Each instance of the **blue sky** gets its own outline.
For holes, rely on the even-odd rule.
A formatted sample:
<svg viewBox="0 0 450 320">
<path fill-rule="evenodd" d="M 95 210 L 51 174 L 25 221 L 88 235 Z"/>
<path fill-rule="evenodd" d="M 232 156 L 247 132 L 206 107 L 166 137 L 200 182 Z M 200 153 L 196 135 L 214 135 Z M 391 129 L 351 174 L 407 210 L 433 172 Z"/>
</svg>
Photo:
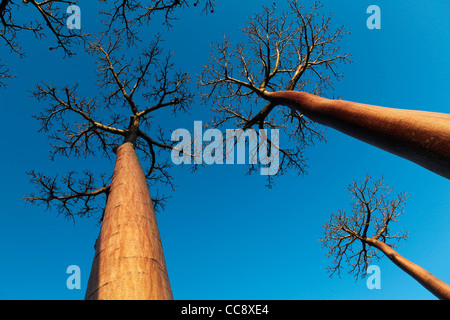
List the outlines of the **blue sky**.
<svg viewBox="0 0 450 320">
<path fill-rule="evenodd" d="M 363 179 L 367 172 L 377 179 L 382 176 L 395 192 L 405 191 L 411 195 L 397 226 L 409 232 L 409 239 L 398 248 L 399 253 L 449 283 L 450 209 L 450 185 L 448 180 L 410 162 L 332 130 L 327 129 L 327 143 L 319 143 L 307 151 L 309 170 L 307 176 L 299 176 L 293 171 L 277 179 L 273 189 L 266 188 L 264 178 L 258 175 L 246 176 L 245 165 L 212 165 L 191 173 L 188 167 L 172 169 L 176 188 L 164 211 L 157 215 L 174 299 L 435 299 L 432 295 L 385 257 L 376 263 L 381 269 L 381 290 L 368 290 L 364 279 L 357 282 L 347 275 L 330 279 L 325 269 L 330 263 L 318 240 L 322 235 L 321 227 L 336 210 L 349 208 L 350 200 L 347 187 L 353 179 Z M 0 54 L 16 77 L 8 81 L 8 87 L 0 90 L 0 104 L 3 114 L 0 120 L 3 132 L 0 174 L 1 180 L 0 239 L 2 255 L 0 266 L 0 299 L 83 299 L 94 252 L 93 246 L 99 231 L 96 218 L 78 219 L 73 223 L 41 207 L 25 206 L 22 197 L 34 190 L 25 172 L 33 168 L 48 174 L 61 173 L 74 169 L 112 172 L 113 163 L 100 158 L 49 160 L 49 141 L 45 135 L 36 133 L 40 125 L 31 117 L 46 106 L 30 98 L 29 92 L 38 81 L 54 82 L 59 86 L 79 82 L 83 93 L 92 97 L 96 94 L 94 61 L 79 49 L 72 59 L 62 59 L 62 53 L 47 50 L 54 44 L 52 38 L 35 39 L 29 35 L 21 35 L 21 40 L 27 55 L 21 59 L 1 47 Z M 352 33 L 340 43 L 345 51 L 351 53 L 353 63 L 341 66 L 345 79 L 335 84 L 335 94 L 346 100 L 391 107 L 448 113 L 450 96 L 449 21 L 450 4 L 446 1 L 359 1 L 326 1 L 323 12 L 332 12 L 334 26 L 344 25 Z M 211 42 L 220 41 L 226 32 L 234 42 L 241 40 L 238 28 L 243 27 L 248 17 L 273 1 L 228 1 L 218 4 L 214 14 L 200 15 L 196 8 L 177 11 L 178 20 L 164 37 L 166 47 L 174 52 L 174 61 L 178 67 L 194 76 L 208 60 Z M 208 105 L 193 103 L 190 114 L 176 119 L 178 125 L 193 131 L 194 120 L 209 120 Z M 97 3 L 78 1 L 82 11 L 82 26 L 88 31 L 98 28 Z M 381 8 L 381 30 L 368 30 L 366 8 L 373 3 Z M 81 290 L 68 290 L 66 268 L 77 264 L 81 270 Z M 166 31 L 153 24 L 142 29 L 143 41 L 151 39 L 154 31 Z M 286 1 L 276 1 L 279 8 L 286 8 Z M 161 119 L 162 124 L 172 119 Z"/>
</svg>

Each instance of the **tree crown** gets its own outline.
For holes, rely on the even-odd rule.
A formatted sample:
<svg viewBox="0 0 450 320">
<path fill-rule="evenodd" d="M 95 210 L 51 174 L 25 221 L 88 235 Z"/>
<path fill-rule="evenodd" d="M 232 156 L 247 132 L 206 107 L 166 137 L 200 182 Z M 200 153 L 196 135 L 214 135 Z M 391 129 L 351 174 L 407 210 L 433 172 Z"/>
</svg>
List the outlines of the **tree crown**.
<svg viewBox="0 0 450 320">
<path fill-rule="evenodd" d="M 239 127 L 248 128 L 255 126 L 260 129 L 266 128 L 280 129 L 288 133 L 289 140 L 295 144 L 279 150 L 281 155 L 281 165 L 278 174 L 282 174 L 289 168 L 294 168 L 301 174 L 306 173 L 306 161 L 303 155 L 305 147 L 313 145 L 315 141 L 325 141 L 324 133 L 319 126 L 299 112 L 277 106 L 270 96 L 271 92 L 282 90 L 295 90 L 308 91 L 314 94 L 322 94 L 328 89 L 332 89 L 333 80 L 343 77 L 336 70 L 337 64 L 349 62 L 349 55 L 341 53 L 338 43 L 348 32 L 342 27 L 332 32 L 331 17 L 318 13 L 323 6 L 316 1 L 310 10 L 306 10 L 295 0 L 290 0 L 288 12 L 281 12 L 276 6 L 264 7 L 261 12 L 249 18 L 246 26 L 240 29 L 246 41 L 233 46 L 227 35 L 221 43 L 214 44 L 209 63 L 205 65 L 198 81 L 204 102 L 214 104 L 212 110 L 216 114 L 208 126 L 217 127 L 230 123 Z"/>
<path fill-rule="evenodd" d="M 397 221 L 404 212 L 404 203 L 408 197 L 406 193 L 400 193 L 395 196 L 391 196 L 392 190 L 382 179 L 371 182 L 371 178 L 368 174 L 362 182 L 353 181 L 348 188 L 349 192 L 352 196 L 351 213 L 347 213 L 344 209 L 332 214 L 329 220 L 323 227 L 324 235 L 320 240 L 327 251 L 328 257 L 332 258 L 332 264 L 329 268 L 330 276 L 339 275 L 346 263 L 350 268 L 349 273 L 354 275 L 356 279 L 365 275 L 368 266 L 372 260 L 380 258 L 380 252 L 368 244 L 367 239 L 382 241 L 392 247 L 397 246 L 400 240 L 407 238 L 407 233 L 400 230 L 395 235 L 391 231 L 392 223 Z"/>
</svg>

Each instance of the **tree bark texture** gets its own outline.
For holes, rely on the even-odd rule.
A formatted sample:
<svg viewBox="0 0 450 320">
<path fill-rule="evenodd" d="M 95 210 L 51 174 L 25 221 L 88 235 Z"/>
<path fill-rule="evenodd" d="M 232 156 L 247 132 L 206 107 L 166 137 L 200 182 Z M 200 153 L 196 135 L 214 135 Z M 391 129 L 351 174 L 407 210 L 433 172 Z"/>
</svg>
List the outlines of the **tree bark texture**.
<svg viewBox="0 0 450 320">
<path fill-rule="evenodd" d="M 348 135 L 418 164 L 450 180 L 450 114 L 382 107 L 341 100 L 331 100 L 303 92 L 293 91 L 281 91 L 269 93 L 270 100 L 278 104 L 288 106 L 297 110 L 312 120 L 335 129 Z"/>
<path fill-rule="evenodd" d="M 146 179 L 138 158 L 131 142 L 126 142 L 117 148 L 116 153 L 117 157 L 114 170 L 111 187 L 106 206 L 100 233 L 95 246 L 95 254 L 85 297 L 86 300 L 169 300 L 173 298 L 155 214 Z"/>
<path fill-rule="evenodd" d="M 381 251 L 393 262 L 417 281 L 424 287 L 434 295 L 438 298 L 442 300 L 450 300 L 450 286 L 426 270 L 414 263 L 405 258 L 399 254 L 391 247 L 385 243 L 380 241 L 368 238 L 366 240 L 368 244 L 375 247 Z"/>
</svg>

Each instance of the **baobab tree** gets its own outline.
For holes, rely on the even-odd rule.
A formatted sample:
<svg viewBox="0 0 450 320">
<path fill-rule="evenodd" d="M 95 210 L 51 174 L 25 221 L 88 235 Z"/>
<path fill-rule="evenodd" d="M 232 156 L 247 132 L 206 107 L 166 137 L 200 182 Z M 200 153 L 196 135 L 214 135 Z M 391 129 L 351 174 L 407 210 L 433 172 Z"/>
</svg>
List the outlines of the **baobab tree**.
<svg viewBox="0 0 450 320">
<path fill-rule="evenodd" d="M 70 170 L 64 178 L 48 177 L 32 169 L 29 174 L 33 183 L 37 185 L 37 193 L 28 195 L 25 200 L 33 204 L 44 204 L 49 208 L 54 207 L 67 217 L 99 214 L 104 211 L 100 235 L 95 245 L 96 251 L 85 299 L 171 299 L 172 295 L 169 282 L 160 238 L 155 216 L 154 208 L 163 204 L 164 198 L 160 198 L 153 192 L 159 184 L 173 185 L 169 170 L 171 158 L 163 152 L 174 150 L 173 142 L 168 140 L 164 133 L 168 128 L 158 128 L 158 113 L 169 108 L 174 115 L 187 110 L 194 97 L 188 88 L 189 74 L 176 70 L 171 61 L 171 53 L 164 54 L 159 36 L 135 59 L 126 58 L 121 50 L 121 34 L 116 34 L 114 38 L 106 36 L 91 43 L 88 48 L 89 52 L 97 57 L 99 95 L 90 99 L 79 95 L 77 85 L 58 88 L 53 84 L 38 83 L 33 94 L 39 101 L 48 103 L 49 107 L 35 117 L 41 122 L 41 131 L 48 133 L 53 141 L 51 156 L 90 156 L 100 153 L 105 157 L 112 157 L 116 153 L 116 162 L 112 178 L 103 175 L 99 178 L 87 170 L 80 176 Z M 149 192 L 149 184 L 152 191 L 152 198 Z M 143 170 L 141 162 L 146 165 Z M 105 197 L 106 205 L 103 211 Z"/>
<path fill-rule="evenodd" d="M 404 212 L 404 204 L 408 197 L 404 192 L 395 196 L 391 194 L 392 190 L 382 179 L 372 182 L 370 176 L 366 176 L 364 180 L 359 183 L 354 180 L 348 189 L 352 196 L 351 213 L 342 210 L 332 214 L 329 220 L 323 227 L 324 235 L 320 240 L 328 251 L 327 256 L 333 259 L 329 270 L 331 278 L 335 274 L 339 275 L 344 267 L 349 267 L 349 273 L 354 275 L 357 279 L 366 275 L 367 268 L 372 262 L 384 255 L 433 294 L 440 299 L 450 299 L 450 286 L 418 265 L 406 259 L 395 250 L 400 241 L 407 238 L 407 233 L 400 230 L 396 233 L 392 233 L 392 224 L 397 221 Z"/>
<path fill-rule="evenodd" d="M 324 140 L 319 124 L 336 129 L 346 134 L 414 162 L 446 178 L 450 178 L 450 114 L 390 108 L 321 97 L 332 85 L 332 81 L 341 77 L 337 70 L 338 63 L 348 63 L 350 56 L 341 52 L 338 43 L 347 32 L 342 28 L 331 31 L 331 20 L 318 13 L 322 6 L 317 1 L 308 12 L 295 0 L 289 0 L 289 13 L 276 14 L 276 7 L 264 8 L 263 12 L 250 18 L 246 27 L 241 30 L 249 41 L 233 48 L 228 38 L 214 47 L 210 63 L 205 66 L 198 83 L 205 88 L 203 95 L 205 101 L 211 101 L 219 106 L 213 110 L 218 114 L 212 121 L 213 126 L 232 121 L 244 128 L 255 126 L 280 128 L 289 132 L 289 137 L 297 140 L 297 147 L 280 150 L 285 163 L 303 172 L 306 165 L 302 156 L 305 146 L 316 140 Z M 293 122 L 292 130 L 287 128 Z"/>
<path fill-rule="evenodd" d="M 70 57 L 73 52 L 69 49 L 75 39 L 87 44 L 87 51 L 97 57 L 98 73 L 98 96 L 90 98 L 81 97 L 77 85 L 60 87 L 44 83 L 38 84 L 33 94 L 39 101 L 48 103 L 49 107 L 35 117 L 41 122 L 41 131 L 48 133 L 53 141 L 51 155 L 53 161 L 57 155 L 71 157 L 102 155 L 106 159 L 116 157 L 114 173 L 95 174 L 88 170 L 78 173 L 70 170 L 64 177 L 56 176 L 50 177 L 34 170 L 27 172 L 38 189 L 24 199 L 30 204 L 44 204 L 47 209 L 54 208 L 69 219 L 81 216 L 101 216 L 101 231 L 95 245 L 95 253 L 85 299 L 171 299 L 172 295 L 158 228 L 154 212 L 164 205 L 166 198 L 159 195 L 157 186 L 164 184 L 174 188 L 169 170 L 171 164 L 164 152 L 175 149 L 167 139 L 165 129 L 160 126 L 157 115 L 164 109 L 170 109 L 174 115 L 187 110 L 193 96 L 188 88 L 189 74 L 175 70 L 171 60 L 171 53 L 164 54 L 161 37 L 157 36 L 153 42 L 146 41 L 147 45 L 139 56 L 126 57 L 123 53 L 139 43 L 137 27 L 149 22 L 156 11 L 164 14 L 165 22 L 169 27 L 175 8 L 204 3 L 203 12 L 213 11 L 214 0 L 156 0 L 146 1 L 115 1 L 102 11 L 106 28 L 97 32 L 97 37 L 90 34 L 65 35 L 59 26 L 65 25 L 67 18 L 57 15 L 54 4 L 70 4 L 66 1 L 31 2 L 49 21 L 45 24 L 23 29 L 8 22 L 4 28 L 15 37 L 17 31 L 31 30 L 39 37 L 46 26 L 55 34 L 59 44 L 51 50 L 61 48 Z M 18 12 L 11 9 L 15 1 L 4 1 L 2 3 L 2 18 L 6 11 L 11 22 Z M 10 76 L 7 69 L 2 69 L 2 79 Z M 121 44 L 124 38 L 128 40 L 123 49 Z M 10 41 L 11 48 L 15 49 L 16 44 Z M 153 192 L 150 197 L 149 184 Z"/>
<path fill-rule="evenodd" d="M 325 136 L 323 130 L 299 111 L 282 108 L 268 98 L 266 92 L 276 92 L 280 90 L 306 90 L 318 95 L 333 87 L 333 81 L 343 77 L 336 70 L 338 64 L 350 62 L 349 54 L 341 52 L 339 42 L 348 32 L 342 27 L 335 30 L 331 30 L 331 16 L 320 15 L 321 4 L 316 2 L 308 12 L 296 1 L 288 1 L 290 7 L 289 11 L 280 13 L 275 4 L 269 7 L 263 7 L 262 11 L 249 18 L 246 26 L 241 29 L 246 41 L 234 46 L 226 35 L 224 41 L 213 45 L 210 61 L 204 68 L 199 78 L 199 85 L 203 88 L 202 96 L 205 103 L 213 102 L 216 115 L 209 125 L 215 127 L 231 123 L 244 129 L 255 128 L 259 130 L 266 128 L 283 130 L 288 133 L 289 140 L 295 142 L 279 150 L 280 156 L 280 168 L 277 174 L 282 174 L 289 168 L 295 168 L 299 174 L 305 174 L 307 165 L 304 156 L 304 149 L 318 141 L 325 141 Z"/>
</svg>

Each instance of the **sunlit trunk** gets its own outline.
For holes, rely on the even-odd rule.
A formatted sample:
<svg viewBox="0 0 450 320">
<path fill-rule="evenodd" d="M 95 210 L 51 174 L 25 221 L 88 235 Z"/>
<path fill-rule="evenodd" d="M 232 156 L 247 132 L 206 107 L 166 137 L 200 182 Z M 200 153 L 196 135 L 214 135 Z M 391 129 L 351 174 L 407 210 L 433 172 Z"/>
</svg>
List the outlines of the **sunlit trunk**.
<svg viewBox="0 0 450 320">
<path fill-rule="evenodd" d="M 450 286 L 426 270 L 414 263 L 405 258 L 385 243 L 380 241 L 368 238 L 367 243 L 372 246 L 375 247 L 381 251 L 393 262 L 417 281 L 424 287 L 434 295 L 440 299 L 445 300 L 450 300 Z"/>
<path fill-rule="evenodd" d="M 106 206 L 100 233 L 95 246 L 95 254 L 86 293 L 85 299 L 104 300 L 164 300 L 173 298 L 155 214 L 145 176 L 132 143 L 126 142 L 116 149 L 117 157 L 113 175 L 111 187 Z"/>
<path fill-rule="evenodd" d="M 288 106 L 304 114 L 312 120 L 340 131 L 346 134 L 416 163 L 440 175 L 450 179 L 450 114 L 390 108 L 370 105 L 340 100 L 331 100 L 303 92 L 291 91 L 282 91 L 269 94 L 270 100 L 278 104 Z"/>
</svg>

